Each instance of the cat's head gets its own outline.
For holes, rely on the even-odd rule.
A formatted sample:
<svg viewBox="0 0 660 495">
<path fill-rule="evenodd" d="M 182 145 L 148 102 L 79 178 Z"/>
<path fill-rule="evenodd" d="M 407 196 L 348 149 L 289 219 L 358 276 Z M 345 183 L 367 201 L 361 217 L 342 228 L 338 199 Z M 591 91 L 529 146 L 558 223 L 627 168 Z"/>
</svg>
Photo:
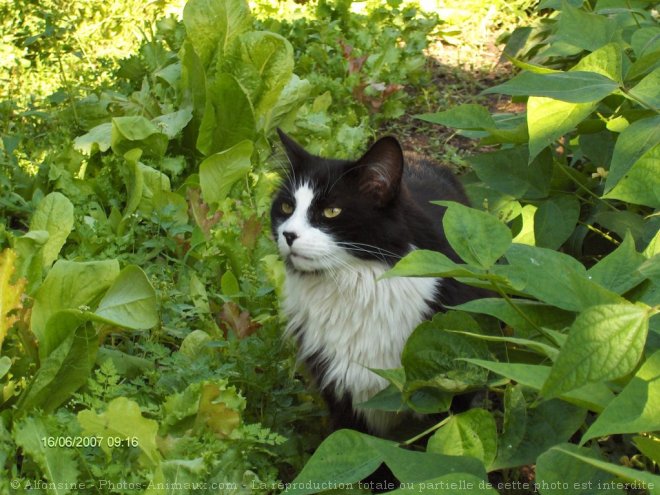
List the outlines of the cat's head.
<svg viewBox="0 0 660 495">
<path fill-rule="evenodd" d="M 290 268 L 302 272 L 320 272 L 348 267 L 357 259 L 372 259 L 391 264 L 407 252 L 410 245 L 405 222 L 399 208 L 403 188 L 402 183 L 404 160 L 401 147 L 394 137 L 381 138 L 357 161 L 327 159 L 310 154 L 283 132 L 279 131 L 289 163 L 288 169 L 282 185 L 274 199 L 271 210 L 272 228 L 280 253 Z"/>
</svg>

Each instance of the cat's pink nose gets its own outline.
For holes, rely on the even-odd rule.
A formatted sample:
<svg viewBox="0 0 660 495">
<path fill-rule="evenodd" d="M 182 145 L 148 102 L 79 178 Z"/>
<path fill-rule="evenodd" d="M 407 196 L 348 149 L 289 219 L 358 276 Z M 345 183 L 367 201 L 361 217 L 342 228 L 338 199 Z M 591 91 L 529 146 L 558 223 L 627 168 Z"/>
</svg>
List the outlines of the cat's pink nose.
<svg viewBox="0 0 660 495">
<path fill-rule="evenodd" d="M 292 232 L 283 232 L 283 236 L 284 236 L 288 245 L 288 246 L 292 246 L 294 240 L 298 238 L 298 235 Z"/>
</svg>

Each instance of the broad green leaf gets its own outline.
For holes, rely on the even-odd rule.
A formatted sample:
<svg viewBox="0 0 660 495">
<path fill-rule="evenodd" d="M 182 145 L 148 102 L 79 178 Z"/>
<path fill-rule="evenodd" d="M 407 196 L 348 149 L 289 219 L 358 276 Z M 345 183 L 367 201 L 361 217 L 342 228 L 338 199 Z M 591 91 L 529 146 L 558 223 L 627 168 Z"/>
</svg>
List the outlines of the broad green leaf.
<svg viewBox="0 0 660 495">
<path fill-rule="evenodd" d="M 62 447 L 49 447 L 44 444 L 44 440 L 55 435 L 48 430 L 44 420 L 40 416 L 29 416 L 22 419 L 15 424 L 13 433 L 16 444 L 22 449 L 23 455 L 27 455 L 39 468 L 44 477 L 48 482 L 49 487 L 48 494 L 61 495 L 71 493 L 70 486 L 77 483 L 79 474 L 73 449 Z"/>
<path fill-rule="evenodd" d="M 434 387 L 444 392 L 460 392 L 485 383 L 487 378 L 487 370 L 458 359 L 463 358 L 482 358 L 487 359 L 490 355 L 486 344 L 446 330 L 470 331 L 479 332 L 479 327 L 469 315 L 457 311 L 436 315 L 432 321 L 422 323 L 413 331 L 404 348 L 401 359 L 406 375 L 406 390 L 420 386 Z"/>
<path fill-rule="evenodd" d="M 541 393 L 547 397 L 554 397 L 588 384 L 620 378 L 633 371 L 641 357 L 648 329 L 649 310 L 643 307 L 630 304 L 611 304 L 590 307 L 578 315 L 543 387 Z"/>
<path fill-rule="evenodd" d="M 495 458 L 497 450 L 497 431 L 495 421 L 491 413 L 483 409 L 475 408 L 463 413 L 450 416 L 449 421 L 430 438 L 427 445 L 427 451 L 440 454 L 455 456 L 465 456 L 474 457 L 482 461 L 486 468 L 491 465 Z"/>
<path fill-rule="evenodd" d="M 120 272 L 100 302 L 94 314 L 108 323 L 127 328 L 138 330 L 151 328 L 158 323 L 158 312 L 156 294 L 146 275 L 141 268 L 135 265 L 129 265 Z"/>
<path fill-rule="evenodd" d="M 462 265 L 454 262 L 445 255 L 438 252 L 426 250 L 414 250 L 407 255 L 402 259 L 391 269 L 382 276 L 385 278 L 401 276 L 442 277 L 463 277 L 478 276 L 480 273 L 475 269 L 467 265 Z"/>
<path fill-rule="evenodd" d="M 500 298 L 485 298 L 470 301 L 455 308 L 461 310 L 476 313 L 487 314 L 498 318 L 523 335 L 538 334 L 537 327 L 547 327 L 560 329 L 570 326 L 575 317 L 573 313 L 535 301 L 520 299 L 515 299 L 510 302 Z"/>
<path fill-rule="evenodd" d="M 224 151 L 246 140 L 254 140 L 256 126 L 253 105 L 244 89 L 234 76 L 222 72 L 207 87 L 206 106 L 200 127 L 197 142 L 197 147 L 205 156 Z"/>
<path fill-rule="evenodd" d="M 231 148 L 225 151 L 213 154 L 204 160 L 200 165 L 200 184 L 204 201 L 210 204 L 217 204 L 226 198 L 230 191 L 234 183 L 246 176 L 251 169 L 251 158 L 253 151 L 253 144 L 249 141 L 242 141 Z"/>
<path fill-rule="evenodd" d="M 74 217 L 74 210 L 73 205 L 67 197 L 58 192 L 53 192 L 44 197 L 33 214 L 30 224 L 30 231 L 47 231 L 49 235 L 48 239 L 42 249 L 42 256 L 43 268 L 49 268 L 57 258 L 61 249 L 65 243 L 67 238 L 73 229 Z"/>
<path fill-rule="evenodd" d="M 513 344 L 514 346 L 521 347 L 526 347 L 537 353 L 545 356 L 554 361 L 559 352 L 557 348 L 551 346 L 543 342 L 513 337 L 503 336 L 496 336 L 470 333 L 468 332 L 456 332 L 463 335 L 477 339 L 494 342 L 501 342 Z"/>
<path fill-rule="evenodd" d="M 660 87 L 660 67 L 654 70 L 640 81 L 636 86 L 629 90 L 628 95 L 632 96 L 634 100 L 640 103 L 645 107 L 656 111 L 656 112 L 660 110 L 660 93 L 657 88 Z"/>
<path fill-rule="evenodd" d="M 502 427 L 502 432 L 498 440 L 498 446 L 496 459 L 501 463 L 507 459 L 511 459 L 518 450 L 519 446 L 524 442 L 527 430 L 528 416 L 527 404 L 523 392 L 524 385 L 520 384 L 514 385 L 509 384 L 505 390 L 504 395 L 504 415 Z M 531 414 L 535 411 L 531 409 Z"/>
<path fill-rule="evenodd" d="M 468 159 L 478 177 L 490 187 L 505 194 L 509 194 L 516 198 L 523 198 L 534 199 L 546 197 L 549 191 L 552 174 L 552 157 L 549 152 L 540 154 L 530 165 L 528 161 L 529 151 L 526 146 L 517 146 L 512 148 L 502 149 L 493 152 L 476 155 Z"/>
<path fill-rule="evenodd" d="M 87 320 L 82 312 L 77 309 L 65 309 L 56 312 L 48 319 L 43 337 L 39 342 L 39 355 L 41 359 L 45 359 L 49 355 L 59 346 Z"/>
<path fill-rule="evenodd" d="M 240 287 L 239 283 L 237 279 L 231 270 L 227 270 L 221 277 L 221 288 L 222 294 L 229 297 L 234 296 L 240 293 Z"/>
<path fill-rule="evenodd" d="M 558 39 L 575 46 L 592 52 L 609 43 L 616 40 L 618 33 L 617 25 L 615 21 L 607 17 L 593 13 L 589 13 L 574 7 L 567 2 L 563 2 L 558 23 L 557 35 Z"/>
<path fill-rule="evenodd" d="M 316 450 L 291 485 L 284 493 L 288 495 L 306 495 L 316 493 L 320 490 L 313 488 L 314 483 L 321 483 L 330 480 L 339 483 L 354 483 L 361 480 L 376 470 L 383 460 L 382 454 L 368 442 L 365 435 L 353 430 L 339 430 L 327 437 Z M 309 481 L 309 487 L 305 486 Z"/>
<path fill-rule="evenodd" d="M 637 436 L 633 438 L 633 442 L 639 451 L 647 457 L 652 460 L 656 463 L 660 463 L 660 439 L 654 436 L 650 437 L 644 436 Z"/>
<path fill-rule="evenodd" d="M 593 305 L 624 302 L 622 298 L 614 293 L 589 280 L 585 268 L 575 259 L 565 254 L 551 250 L 518 244 L 513 244 L 507 252 L 506 257 L 511 265 L 525 271 L 527 275 L 526 284 L 520 289 L 544 302 L 568 311 L 581 311 Z"/>
<path fill-rule="evenodd" d="M 636 251 L 634 241 L 631 235 L 626 235 L 622 243 L 613 251 L 588 270 L 588 276 L 595 282 L 618 294 L 623 294 L 637 285 L 644 280 L 645 276 L 638 271 L 639 267 L 644 263 L 645 257 Z"/>
<path fill-rule="evenodd" d="M 613 42 L 603 46 L 582 58 L 575 66 L 571 68 L 570 72 L 579 71 L 586 71 L 599 74 L 610 79 L 618 83 L 622 83 L 622 67 L 623 63 L 622 58 L 623 51 L 620 43 Z"/>
<path fill-rule="evenodd" d="M 442 112 L 431 114 L 424 114 L 416 115 L 415 118 L 429 122 L 444 125 L 448 127 L 463 129 L 476 129 L 476 130 L 497 127 L 487 108 L 476 104 L 462 104 Z"/>
<path fill-rule="evenodd" d="M 618 88 L 618 84 L 609 78 L 594 72 L 576 71 L 542 74 L 527 72 L 523 72 L 503 84 L 484 90 L 484 94 L 496 93 L 514 96 L 534 96 L 545 97 L 572 103 L 587 103 L 601 100 L 610 94 Z"/>
<path fill-rule="evenodd" d="M 183 22 L 185 26 L 188 41 L 192 44 L 203 65 L 207 69 L 214 55 L 222 58 L 235 42 L 240 34 L 251 28 L 252 24 L 248 2 L 244 0 L 191 0 L 186 3 L 183 12 Z"/>
<path fill-rule="evenodd" d="M 31 329 L 39 341 L 43 339 L 47 321 L 56 312 L 63 309 L 78 309 L 82 307 L 92 308 L 117 277 L 119 273 L 119 263 L 115 260 L 84 262 L 76 262 L 59 259 L 51 269 L 43 283 L 35 294 L 31 320 Z"/>
<path fill-rule="evenodd" d="M 603 196 L 604 198 L 617 199 L 635 204 L 639 204 L 649 206 L 653 208 L 660 208 L 660 175 L 658 172 L 658 163 L 660 163 L 660 145 L 657 145 L 642 156 L 611 190 Z M 660 120 L 658 120 L 658 125 L 660 129 Z"/>
<path fill-rule="evenodd" d="M 183 130 L 192 118 L 192 111 L 191 107 L 187 106 L 177 111 L 161 115 L 153 119 L 152 122 L 162 133 L 166 135 L 168 139 L 175 139 Z"/>
<path fill-rule="evenodd" d="M 308 96 L 312 88 L 311 84 L 308 80 L 299 78 L 296 74 L 292 74 L 290 79 L 279 95 L 278 99 L 272 106 L 265 108 L 260 103 L 257 115 L 257 126 L 265 135 L 269 135 L 290 113 L 295 113 Z"/>
<path fill-rule="evenodd" d="M 564 449 L 586 457 L 597 459 L 597 455 L 595 451 L 569 444 L 562 444 L 559 448 L 553 447 L 539 456 L 536 465 L 536 483 L 541 487 L 540 492 L 544 495 L 611 495 L 623 494 L 625 491 L 614 488 L 615 477 L 588 464 L 576 462 L 574 458 L 565 454 Z"/>
<path fill-rule="evenodd" d="M 111 148 L 111 144 L 112 122 L 107 122 L 98 125 L 85 134 L 74 139 L 74 148 L 79 151 L 87 155 L 92 155 L 97 151 L 104 152 Z"/>
<path fill-rule="evenodd" d="M 507 363 L 488 361 L 476 359 L 465 359 L 471 363 L 480 366 L 514 381 L 536 390 L 541 390 L 550 373 L 551 369 L 549 366 L 525 364 L 519 363 Z M 600 412 L 610 403 L 614 396 L 607 386 L 603 383 L 596 383 L 594 384 L 589 384 L 579 389 L 570 391 L 562 395 L 561 399 L 576 405 L 596 412 Z"/>
<path fill-rule="evenodd" d="M 633 378 L 620 393 L 596 419 L 582 437 L 581 444 L 592 438 L 618 433 L 628 433 L 647 432 L 660 430 L 660 351 L 656 351 L 653 355 L 648 358 Z"/>
<path fill-rule="evenodd" d="M 141 116 L 124 116 L 112 118 L 111 144 L 113 151 L 117 154 L 121 156 L 133 149 L 137 148 L 142 151 L 143 156 L 157 159 L 162 157 L 165 153 L 168 143 L 168 137 L 163 133 L 159 129 L 156 125 L 146 118 Z"/>
<path fill-rule="evenodd" d="M 454 490 L 460 490 L 460 495 L 497 495 L 495 488 L 487 481 L 468 473 L 459 472 L 445 475 L 440 477 L 429 479 L 416 483 L 408 483 L 404 486 L 388 493 L 391 495 L 418 495 L 421 493 L 428 495 L 446 495 Z"/>
<path fill-rule="evenodd" d="M 611 191 L 618 182 L 630 171 L 634 164 L 641 160 L 651 149 L 657 148 L 660 143 L 660 116 L 656 116 L 642 119 L 634 122 L 623 131 L 617 139 L 608 175 L 605 186 L 605 192 Z M 653 159 L 657 160 L 658 156 L 656 152 Z"/>
<path fill-rule="evenodd" d="M 3 378 L 8 372 L 11 368 L 12 363 L 11 359 L 7 356 L 3 356 L 1 357 L 0 358 L 0 378 Z"/>
<path fill-rule="evenodd" d="M 529 137 L 529 159 L 530 163 L 542 150 L 573 129 L 596 109 L 597 102 L 585 103 L 574 103 L 556 100 L 544 97 L 537 97 L 533 96 L 528 99 L 527 106 L 527 118 Z"/>
<path fill-rule="evenodd" d="M 5 337 L 9 330 L 18 319 L 16 315 L 10 315 L 13 311 L 21 309 L 22 305 L 21 299 L 27 281 L 24 279 L 19 279 L 15 283 L 11 283 L 15 271 L 16 253 L 11 249 L 6 249 L 0 253 L 0 350 Z"/>
<path fill-rule="evenodd" d="M 36 409 L 40 409 L 48 413 L 52 412 L 69 398 L 71 394 L 87 382 L 90 373 L 94 365 L 98 345 L 98 336 L 90 324 L 82 324 L 76 328 L 70 329 L 66 338 L 41 361 L 41 365 L 18 403 L 18 408 L 21 413 L 26 413 Z M 68 329 L 63 329 L 60 334 L 65 334 Z"/>
<path fill-rule="evenodd" d="M 574 231 L 580 215 L 580 203 L 575 196 L 561 195 L 555 195 L 550 198 L 540 203 L 534 215 L 534 234 L 536 246 L 554 249 L 558 249 L 569 237 Z"/>
<path fill-rule="evenodd" d="M 179 52 L 182 67 L 181 72 L 181 86 L 183 89 L 184 101 L 192 106 L 193 121 L 196 129 L 197 129 L 202 119 L 206 104 L 206 87 L 207 83 L 206 74 L 201 60 L 194 48 L 191 41 L 187 39 L 183 44 Z"/>
<path fill-rule="evenodd" d="M 557 445 L 552 449 L 571 457 L 615 476 L 634 483 L 636 482 L 642 488 L 647 488 L 650 495 L 660 495 L 660 477 L 649 472 L 622 466 L 617 464 L 613 464 L 576 452 L 574 446 L 568 447 L 564 445 Z"/>
<path fill-rule="evenodd" d="M 516 200 L 514 196 L 500 192 L 480 182 L 465 185 L 465 190 L 472 205 L 490 213 L 504 223 L 508 223 L 521 215 L 522 208 L 520 202 Z"/>
<path fill-rule="evenodd" d="M 580 428 L 586 418 L 586 411 L 560 400 L 554 400 L 543 402 L 534 408 L 528 408 L 526 414 L 521 413 L 524 405 L 522 394 L 517 390 L 514 396 L 509 398 L 508 405 L 511 409 L 510 413 L 505 413 L 505 423 L 507 427 L 499 441 L 497 457 L 489 469 L 494 470 L 519 466 L 535 462 L 539 455 L 550 447 L 558 443 L 566 441 Z"/>
<path fill-rule="evenodd" d="M 512 236 L 510 230 L 495 217 L 487 213 L 456 203 L 442 203 L 448 207 L 442 220 L 446 237 L 451 246 L 462 259 L 470 265 L 485 269 L 489 268 L 504 254 L 511 243 Z"/>
<path fill-rule="evenodd" d="M 92 410 L 83 410 L 78 413 L 77 418 L 85 436 L 102 437 L 101 448 L 110 457 L 113 448 L 131 448 L 129 447 L 115 447 L 108 439 L 120 438 L 124 441 L 122 445 L 126 445 L 126 439 L 136 443 L 142 454 L 141 459 L 145 465 L 154 465 L 158 463 L 161 457 L 156 444 L 156 439 L 158 431 L 158 423 L 154 420 L 144 418 L 138 404 L 124 397 L 114 398 L 108 405 L 104 413 L 97 413 Z"/>
<path fill-rule="evenodd" d="M 530 203 L 521 208 L 520 220 L 515 220 L 521 223 L 519 231 L 513 239 L 513 242 L 517 244 L 522 244 L 530 246 L 536 246 L 534 223 L 534 218 L 538 208 Z"/>
<path fill-rule="evenodd" d="M 23 235 L 14 239 L 14 249 L 17 255 L 16 271 L 15 275 L 16 279 L 25 278 L 27 282 L 25 293 L 32 295 L 42 282 L 43 264 L 43 246 L 47 243 L 49 236 L 47 231 L 40 230 L 36 231 L 29 231 Z"/>
</svg>

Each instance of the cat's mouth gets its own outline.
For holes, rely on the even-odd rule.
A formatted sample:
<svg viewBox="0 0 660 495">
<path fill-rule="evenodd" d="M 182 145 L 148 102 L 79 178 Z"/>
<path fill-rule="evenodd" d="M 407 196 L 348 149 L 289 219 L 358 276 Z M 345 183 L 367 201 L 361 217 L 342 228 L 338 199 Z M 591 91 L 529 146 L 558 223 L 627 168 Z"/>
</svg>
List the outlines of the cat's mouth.
<svg viewBox="0 0 660 495">
<path fill-rule="evenodd" d="M 296 260 L 302 260 L 309 261 L 313 261 L 313 258 L 303 255 L 300 254 L 295 252 L 291 252 L 289 255 L 290 258 Z"/>
</svg>

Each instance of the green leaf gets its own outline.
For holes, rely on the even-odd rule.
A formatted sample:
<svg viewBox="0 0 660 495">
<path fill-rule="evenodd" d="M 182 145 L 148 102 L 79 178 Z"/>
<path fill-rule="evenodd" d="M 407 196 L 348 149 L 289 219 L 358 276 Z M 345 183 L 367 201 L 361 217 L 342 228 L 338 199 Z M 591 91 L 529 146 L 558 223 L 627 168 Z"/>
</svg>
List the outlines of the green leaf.
<svg viewBox="0 0 660 495">
<path fill-rule="evenodd" d="M 253 151 L 253 144 L 249 141 L 242 141 L 231 148 L 225 151 L 213 154 L 204 160 L 200 165 L 200 184 L 202 191 L 202 196 L 205 202 L 211 204 L 217 204 L 224 200 L 229 193 L 234 183 L 246 176 L 251 169 L 251 158 Z"/>
<path fill-rule="evenodd" d="M 660 440 L 656 437 L 637 436 L 633 438 L 633 442 L 639 451 L 648 458 L 656 463 L 660 462 Z"/>
<path fill-rule="evenodd" d="M 495 128 L 496 125 L 487 108 L 476 104 L 462 104 L 442 112 L 431 114 L 425 114 L 415 115 L 415 117 L 421 120 L 454 128 L 479 130 L 489 128 Z"/>
<path fill-rule="evenodd" d="M 545 97 L 572 103 L 585 103 L 599 101 L 609 95 L 618 88 L 618 84 L 609 78 L 594 72 L 576 71 L 541 74 L 524 71 L 507 82 L 483 91 L 484 94 L 495 93 L 517 96 L 534 96 Z"/>
<path fill-rule="evenodd" d="M 100 302 L 94 314 L 103 319 L 106 323 L 137 330 L 153 328 L 158 322 L 158 311 L 156 293 L 143 270 L 135 265 L 129 265 L 120 272 Z"/>
<path fill-rule="evenodd" d="M 312 86 L 310 82 L 304 79 L 300 79 L 296 74 L 292 74 L 290 79 L 279 95 L 278 99 L 272 106 L 265 108 L 260 104 L 257 116 L 257 127 L 262 130 L 265 135 L 269 135 L 276 127 L 282 123 L 289 114 L 297 112 L 298 109 L 307 98 L 311 92 Z"/>
<path fill-rule="evenodd" d="M 491 470 L 514 467 L 534 463 L 539 455 L 550 447 L 560 442 L 567 441 L 584 422 L 586 415 L 586 411 L 560 400 L 554 400 L 543 402 L 536 407 L 527 409 L 527 413 L 523 413 L 524 400 L 520 391 L 516 390 L 509 393 L 509 399 L 507 403 L 510 412 L 505 411 L 505 429 L 499 441 L 497 457 L 491 466 Z"/>
<path fill-rule="evenodd" d="M 534 232 L 535 242 L 537 246 L 552 249 L 557 249 L 568 239 L 575 229 L 580 213 L 580 203 L 575 196 L 561 195 L 554 195 L 554 196 L 540 203 L 534 215 Z"/>
<path fill-rule="evenodd" d="M 186 30 L 187 38 L 192 44 L 204 67 L 208 67 L 214 56 L 223 57 L 236 41 L 239 35 L 252 27 L 252 21 L 248 4 L 246 0 L 191 0 L 186 3 L 183 13 L 183 20 Z"/>
<path fill-rule="evenodd" d="M 569 3 L 564 1 L 562 5 L 561 13 L 558 23 L 557 35 L 558 39 L 572 45 L 592 52 L 616 39 L 619 31 L 615 21 L 605 16 L 586 12 L 580 9 L 573 7 Z"/>
<path fill-rule="evenodd" d="M 628 95 L 632 96 L 635 100 L 644 106 L 657 112 L 660 108 L 660 93 L 657 88 L 660 87 L 660 67 L 654 70 L 640 81 L 636 86 L 629 90 Z"/>
<path fill-rule="evenodd" d="M 566 448 L 566 445 L 556 445 L 552 449 L 589 465 L 623 479 L 635 482 L 642 488 L 647 488 L 651 495 L 660 495 L 660 476 L 654 475 L 648 472 L 613 464 L 588 456 L 577 453 L 574 446 Z"/>
<path fill-rule="evenodd" d="M 119 155 L 122 156 L 131 150 L 137 148 L 142 151 L 143 156 L 153 158 L 160 158 L 164 155 L 168 145 L 168 139 L 166 135 L 160 131 L 156 125 L 146 118 L 141 116 L 124 116 L 112 118 L 111 146 L 114 152 Z"/>
<path fill-rule="evenodd" d="M 612 252 L 588 270 L 588 276 L 595 282 L 618 294 L 623 294 L 642 282 L 646 278 L 638 270 L 644 262 L 646 258 L 641 254 L 636 251 L 634 241 L 631 235 L 626 235 L 622 243 Z"/>
<path fill-rule="evenodd" d="M 485 269 L 489 268 L 504 254 L 511 243 L 511 233 L 508 228 L 492 215 L 457 203 L 449 202 L 437 202 L 448 207 L 443 218 L 443 225 L 446 237 L 451 246 L 466 263 Z"/>
<path fill-rule="evenodd" d="M 468 314 L 457 312 L 450 312 L 443 314 L 437 314 L 432 321 L 423 323 L 416 328 L 409 338 L 403 350 L 401 360 L 406 373 L 406 392 L 424 386 L 437 388 L 444 392 L 460 392 L 484 384 L 487 378 L 487 372 L 481 368 L 456 359 L 463 358 L 488 358 L 490 354 L 486 344 L 446 330 L 472 331 L 479 332 L 479 326 Z"/>
<path fill-rule="evenodd" d="M 26 413 L 38 408 L 48 413 L 52 412 L 69 398 L 71 394 L 87 382 L 90 373 L 94 365 L 98 345 L 98 336 L 90 324 L 82 324 L 77 327 L 58 330 L 60 335 L 68 333 L 67 337 L 41 361 L 41 365 L 18 403 L 18 408 L 21 413 Z M 71 321 L 59 320 L 58 324 L 67 324 Z"/>
<path fill-rule="evenodd" d="M 582 437 L 581 444 L 592 438 L 618 433 L 634 433 L 660 430 L 660 370 L 660 350 L 656 352 L 648 358 L 633 378 L 620 393 L 597 418 Z"/>
<path fill-rule="evenodd" d="M 576 71 L 586 71 L 599 74 L 608 78 L 620 84 L 622 83 L 622 67 L 623 63 L 622 59 L 623 51 L 620 43 L 614 42 L 605 45 L 582 58 L 575 66 L 571 68 L 571 72 Z"/>
<path fill-rule="evenodd" d="M 608 175 L 605 186 L 605 193 L 611 191 L 618 182 L 629 172 L 633 165 L 642 159 L 646 154 L 660 143 L 660 115 L 639 120 L 634 122 L 623 131 L 618 137 L 616 142 Z M 657 160 L 657 153 L 653 156 Z"/>
<path fill-rule="evenodd" d="M 17 446 L 21 447 L 23 454 L 28 456 L 39 468 L 44 477 L 48 482 L 49 487 L 48 492 L 57 495 L 71 493 L 69 486 L 77 484 L 79 474 L 73 449 L 60 447 L 49 447 L 44 444 L 45 439 L 53 437 L 53 433 L 48 430 L 43 419 L 37 416 L 24 418 L 15 424 L 13 434 Z"/>
<path fill-rule="evenodd" d="M 43 268 L 49 268 L 57 258 L 61 249 L 66 241 L 73 228 L 74 218 L 74 210 L 73 205 L 67 197 L 58 192 L 52 192 L 42 199 L 32 216 L 30 227 L 30 231 L 47 231 L 49 235 L 48 239 L 42 249 L 42 258 Z"/>
<path fill-rule="evenodd" d="M 510 302 L 500 298 L 484 298 L 467 302 L 455 308 L 474 313 L 487 314 L 498 318 L 523 335 L 538 334 L 537 327 L 547 327 L 560 329 L 570 326 L 574 319 L 574 314 L 555 307 L 531 300 L 515 299 Z"/>
<path fill-rule="evenodd" d="M 60 310 L 74 308 L 95 306 L 100 297 L 110 286 L 119 274 L 119 266 L 117 260 L 112 260 L 88 262 L 73 262 L 59 259 L 51 269 L 43 283 L 35 294 L 31 320 L 31 329 L 39 341 L 43 340 L 47 322 L 51 316 Z"/>
<path fill-rule="evenodd" d="M 517 347 L 526 347 L 537 353 L 545 356 L 554 361 L 559 352 L 558 349 L 542 342 L 526 339 L 504 336 L 496 336 L 470 333 L 468 332 L 457 332 L 457 333 L 477 339 L 493 342 L 503 342 L 512 344 Z"/>
<path fill-rule="evenodd" d="M 611 190 L 603 196 L 604 198 L 617 199 L 635 204 L 647 205 L 653 208 L 660 208 L 660 176 L 657 165 L 660 161 L 660 145 L 657 145 L 642 156 Z M 660 119 L 658 122 L 660 128 Z"/>
<path fill-rule="evenodd" d="M 529 137 L 529 160 L 530 164 L 541 151 L 563 135 L 571 131 L 596 109 L 597 102 L 585 103 L 573 103 L 555 100 L 550 98 L 533 96 L 528 99 L 527 106 L 527 118 Z"/>
<path fill-rule="evenodd" d="M 221 280 L 221 288 L 222 294 L 229 297 L 234 296 L 240 293 L 240 286 L 238 281 L 232 271 L 228 270 L 222 275 Z"/>
<path fill-rule="evenodd" d="M 620 378 L 633 371 L 641 357 L 648 329 L 649 310 L 643 307 L 630 304 L 611 304 L 591 307 L 582 312 L 575 321 L 546 382 L 540 392 L 546 397 L 554 397 L 591 383 Z"/>
<path fill-rule="evenodd" d="M 122 445 L 126 445 L 126 441 L 134 442 L 142 453 L 141 460 L 145 465 L 154 465 L 159 463 L 161 457 L 156 444 L 156 440 L 158 429 L 158 423 L 154 420 L 144 418 L 138 404 L 124 397 L 119 397 L 114 399 L 109 403 L 105 412 L 97 413 L 91 410 L 83 410 L 78 413 L 77 418 L 85 436 L 101 437 L 101 447 L 109 457 L 114 447 L 114 443 L 107 441 L 119 438 L 123 441 Z"/>
<path fill-rule="evenodd" d="M 497 431 L 495 421 L 491 413 L 483 409 L 476 408 L 463 413 L 451 416 L 446 424 L 435 432 L 428 442 L 427 451 L 446 455 L 474 457 L 482 461 L 487 470 L 495 458 L 497 450 Z"/>
<path fill-rule="evenodd" d="M 460 495 L 497 495 L 497 492 L 490 483 L 480 478 L 468 473 L 451 473 L 440 477 L 429 479 L 416 483 L 406 483 L 406 486 L 387 493 L 391 495 L 418 495 L 421 493 L 428 495 L 444 495 L 451 493 L 447 490 L 460 490 Z"/>
<path fill-rule="evenodd" d="M 467 277 L 479 275 L 478 271 L 467 265 L 458 264 L 449 259 L 446 255 L 438 252 L 426 250 L 414 250 L 408 254 L 402 259 L 391 269 L 382 276 L 385 278 L 401 276 L 442 277 Z"/>
<path fill-rule="evenodd" d="M 504 363 L 480 360 L 478 359 L 465 359 L 471 363 L 483 367 L 487 369 L 533 389 L 540 390 L 550 374 L 551 368 L 547 366 L 516 363 Z M 561 396 L 562 399 L 583 408 L 587 408 L 593 411 L 600 412 L 608 405 L 613 398 L 613 394 L 604 383 L 597 383 L 593 384 L 589 384 L 576 390 L 570 391 Z"/>
<path fill-rule="evenodd" d="M 591 465 L 578 462 L 571 456 L 567 456 L 564 451 L 567 450 L 585 457 L 598 459 L 596 452 L 570 444 L 564 444 L 551 448 L 539 456 L 536 465 L 536 482 L 542 489 L 543 495 L 607 495 L 624 494 L 623 490 L 614 488 L 615 477 L 598 469 Z"/>
<path fill-rule="evenodd" d="M 74 139 L 74 148 L 84 154 L 91 155 L 98 151 L 104 152 L 111 148 L 112 122 L 106 122 L 93 127 L 90 131 L 85 134 Z"/>
<path fill-rule="evenodd" d="M 192 107 L 186 106 L 177 111 L 161 115 L 153 119 L 152 122 L 168 139 L 175 139 L 192 119 Z"/>
<path fill-rule="evenodd" d="M 506 257 L 510 264 L 514 267 L 524 271 L 527 275 L 526 282 L 521 290 L 548 304 L 570 311 L 581 311 L 593 305 L 624 302 L 622 298 L 588 279 L 585 268 L 575 259 L 565 254 L 548 249 L 529 246 L 521 244 L 512 244 L 507 252 Z"/>
<path fill-rule="evenodd" d="M 208 84 L 207 88 L 206 105 L 199 131 L 197 142 L 197 149 L 205 155 L 224 151 L 246 140 L 254 141 L 256 128 L 254 112 L 251 102 L 245 90 L 237 80 L 230 74 L 222 73 L 217 76 L 214 81 Z"/>
<path fill-rule="evenodd" d="M 505 194 L 509 194 L 517 198 L 523 198 L 534 199 L 546 197 L 549 191 L 553 168 L 552 163 L 552 157 L 549 152 L 540 154 L 530 165 L 528 161 L 529 150 L 524 145 L 515 147 L 503 149 L 488 153 L 479 154 L 469 158 L 468 160 L 478 177 L 490 187 Z"/>
</svg>

